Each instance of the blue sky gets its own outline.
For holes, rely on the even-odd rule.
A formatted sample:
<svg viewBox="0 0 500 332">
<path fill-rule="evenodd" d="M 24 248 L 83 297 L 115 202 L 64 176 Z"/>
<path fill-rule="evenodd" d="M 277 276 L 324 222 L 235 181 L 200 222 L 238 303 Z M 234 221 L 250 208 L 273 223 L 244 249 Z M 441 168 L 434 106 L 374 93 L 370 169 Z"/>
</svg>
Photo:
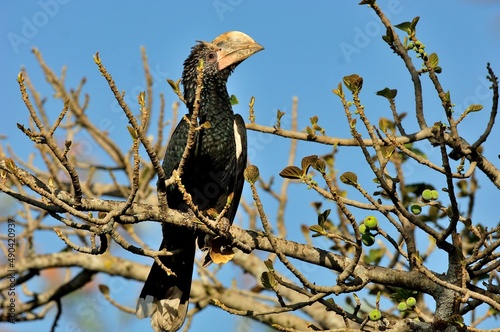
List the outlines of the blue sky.
<svg viewBox="0 0 500 332">
<path fill-rule="evenodd" d="M 228 89 L 241 101 L 234 109 L 247 118 L 247 105 L 251 96 L 255 96 L 257 122 L 266 125 L 274 124 L 276 111 L 280 109 L 290 114 L 292 96 L 299 96 L 299 129 L 309 125 L 309 118 L 317 114 L 328 136 L 349 137 L 339 100 L 330 92 L 346 75 L 357 73 L 365 79 L 361 98 L 374 124 L 380 116 L 391 117 L 385 99 L 375 96 L 375 92 L 387 86 L 398 89 L 398 111 L 410 113 L 405 122 L 407 132 L 418 130 L 412 115 L 414 105 L 410 78 L 401 60 L 394 55 L 380 37 L 385 31 L 369 8 L 357 5 L 358 1 L 329 1 L 307 2 L 220 0 L 200 2 L 191 1 L 163 2 L 41 0 L 28 2 L 0 2 L 0 102 L 3 118 L 0 122 L 0 135 L 7 135 L 9 143 L 20 156 L 27 157 L 32 150 L 32 144 L 16 127 L 16 123 L 28 124 L 28 114 L 20 97 L 16 77 L 22 66 L 26 67 L 33 82 L 42 94 L 48 97 L 47 108 L 56 116 L 62 107 L 61 102 L 50 100 L 54 93 L 46 83 L 31 51 L 34 46 L 39 49 L 48 65 L 58 72 L 67 65 L 67 87 L 75 87 L 84 75 L 87 79 L 85 90 L 91 97 L 88 111 L 93 121 L 107 130 L 112 138 L 128 148 L 130 142 L 126 130 L 127 120 L 122 117 L 103 78 L 99 74 L 92 58 L 97 51 L 120 89 L 125 91 L 130 105 L 137 110 L 136 96 L 145 87 L 140 56 L 140 46 L 146 47 L 155 84 L 155 102 L 159 93 L 164 91 L 168 106 L 177 99 L 166 83 L 167 78 L 178 79 L 181 74 L 183 62 L 196 40 L 211 40 L 224 31 L 239 30 L 250 35 L 266 49 L 240 65 L 229 80 Z M 474 140 L 487 122 L 491 101 L 491 93 L 485 82 L 487 61 L 500 75 L 500 2 L 491 0 L 421 1 L 390 0 L 379 2 L 394 24 L 420 17 L 416 35 L 426 44 L 428 52 L 438 53 L 443 71 L 440 78 L 445 90 L 449 89 L 458 115 L 471 103 L 481 103 L 486 107 L 482 112 L 473 114 L 460 127 L 462 135 L 470 141 Z M 262 177 L 276 176 L 287 163 L 288 142 L 281 138 L 249 132 L 250 161 L 260 167 Z M 307 202 L 319 198 L 302 186 L 291 186 L 296 194 L 291 195 L 288 213 L 291 231 L 290 238 L 300 239 L 297 231 L 301 223 L 314 223 L 314 212 Z M 498 224 L 498 217 L 492 216 L 489 207 L 498 204 L 498 191 L 479 173 L 481 191 L 477 198 L 478 205 L 473 220 L 490 226 Z M 196 319 L 191 331 L 202 331 L 209 327 L 233 330 L 240 319 L 211 310 Z M 363 160 L 357 149 L 349 148 L 340 152 L 338 162 L 339 171 L 355 170 L 366 183 L 369 191 L 374 189 L 368 169 L 356 166 Z M 134 331 L 146 327 L 149 322 L 118 315 L 116 309 L 108 305 L 96 294 L 96 298 L 108 318 L 116 318 L 122 331 Z M 440 104 L 429 82 L 424 78 L 424 101 L 428 123 L 444 120 Z M 114 278 L 110 281 L 129 291 L 120 298 L 125 305 L 133 306 L 140 284 Z M 408 183 L 432 179 L 440 189 L 445 181 L 415 166 L 408 169 Z M 485 145 L 485 155 L 498 165 L 500 129 L 496 128 Z M 331 152 L 328 147 L 301 142 L 297 157 Z M 26 331 L 34 327 L 46 330 L 51 321 L 16 325 L 14 331 Z M 64 313 L 60 325 L 68 327 L 77 320 Z M 276 204 L 268 198 L 265 203 L 271 215 Z M 283 126 L 289 125 L 289 118 L 285 116 Z M 152 238 L 151 245 L 156 246 L 157 238 Z"/>
</svg>

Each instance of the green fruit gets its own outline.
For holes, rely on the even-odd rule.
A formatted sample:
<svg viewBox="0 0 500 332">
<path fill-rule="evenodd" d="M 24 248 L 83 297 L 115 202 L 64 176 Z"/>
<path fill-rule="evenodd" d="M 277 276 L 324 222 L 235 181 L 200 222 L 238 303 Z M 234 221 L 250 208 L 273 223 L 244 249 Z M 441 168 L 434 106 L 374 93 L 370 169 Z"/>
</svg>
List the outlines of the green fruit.
<svg viewBox="0 0 500 332">
<path fill-rule="evenodd" d="M 399 306 L 397 307 L 399 311 L 403 312 L 407 310 L 407 304 L 405 302 L 401 302 L 397 305 Z"/>
<path fill-rule="evenodd" d="M 366 226 L 367 227 L 371 229 L 374 229 L 378 227 L 378 219 L 374 216 L 369 216 L 365 218 L 364 223 Z"/>
<path fill-rule="evenodd" d="M 373 309 L 369 314 L 369 316 L 370 320 L 375 321 L 381 320 L 382 314 L 379 309 Z"/>
<path fill-rule="evenodd" d="M 407 297 L 406 304 L 407 306 L 412 307 L 416 305 L 416 299 L 413 297 L 409 297 L 408 299 Z"/>
<path fill-rule="evenodd" d="M 411 212 L 415 215 L 419 215 L 420 214 L 422 210 L 421 206 L 417 204 L 413 204 L 410 208 Z"/>
<path fill-rule="evenodd" d="M 432 191 L 429 189 L 425 189 L 422 193 L 422 199 L 426 201 L 428 201 L 432 200 Z"/>
<path fill-rule="evenodd" d="M 369 233 L 362 234 L 362 241 L 364 245 L 368 246 L 372 246 L 374 244 L 375 240 L 375 236 L 372 234 L 368 232 Z"/>
<path fill-rule="evenodd" d="M 431 190 L 431 199 L 433 200 L 437 200 L 439 198 L 439 194 L 437 190 Z"/>
<path fill-rule="evenodd" d="M 359 225 L 359 230 L 361 234 L 365 234 L 368 230 L 368 229 L 364 223 L 363 223 Z"/>
</svg>

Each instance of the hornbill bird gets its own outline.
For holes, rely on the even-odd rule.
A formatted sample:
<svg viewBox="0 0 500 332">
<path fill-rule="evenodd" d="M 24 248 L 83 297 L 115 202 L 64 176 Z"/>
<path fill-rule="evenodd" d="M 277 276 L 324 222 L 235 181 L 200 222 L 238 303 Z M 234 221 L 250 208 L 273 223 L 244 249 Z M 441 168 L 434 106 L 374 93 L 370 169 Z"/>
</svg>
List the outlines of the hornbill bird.
<svg viewBox="0 0 500 332">
<path fill-rule="evenodd" d="M 182 82 L 184 90 L 184 99 L 189 112 L 178 124 L 169 141 L 163 163 L 163 168 L 168 178 L 178 167 L 187 143 L 190 117 L 195 109 L 198 69 L 202 67 L 202 85 L 198 108 L 198 122 L 200 126 L 195 132 L 194 146 L 190 150 L 184 165 L 181 180 L 186 191 L 191 194 L 194 204 L 204 213 L 221 213 L 229 202 L 225 216 L 232 224 L 239 202 L 243 186 L 243 171 L 246 166 L 247 152 L 246 131 L 244 122 L 241 116 L 233 113 L 230 99 L 226 86 L 227 79 L 237 65 L 263 48 L 250 37 L 240 31 L 230 31 L 218 36 L 211 42 L 197 42 L 184 64 Z M 198 244 L 203 243 L 202 235 L 190 230 L 166 222 L 162 225 L 163 239 L 159 250 L 167 249 L 172 255 L 160 257 L 161 262 L 174 273 L 169 274 L 154 262 L 137 303 L 136 315 L 140 318 L 151 316 L 151 324 L 154 331 L 176 331 L 182 326 L 187 313 L 195 254 L 196 240 L 199 234 Z M 170 185 L 166 190 L 169 208 L 187 212 L 189 210 L 182 194 L 176 185 Z M 159 181 L 157 186 L 165 185 Z"/>
</svg>

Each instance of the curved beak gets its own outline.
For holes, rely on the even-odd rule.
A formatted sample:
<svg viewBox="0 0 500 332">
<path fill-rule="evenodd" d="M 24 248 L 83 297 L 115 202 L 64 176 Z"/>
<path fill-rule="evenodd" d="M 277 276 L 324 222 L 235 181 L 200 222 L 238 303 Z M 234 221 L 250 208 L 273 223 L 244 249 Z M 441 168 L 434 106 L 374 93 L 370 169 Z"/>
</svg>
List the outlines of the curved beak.
<svg viewBox="0 0 500 332">
<path fill-rule="evenodd" d="M 230 31 L 220 35 L 213 40 L 212 44 L 216 45 L 219 49 L 218 54 L 218 69 L 222 70 L 230 66 L 235 66 L 237 65 L 252 55 L 264 49 L 261 45 L 255 42 L 250 36 L 238 31 Z"/>
</svg>

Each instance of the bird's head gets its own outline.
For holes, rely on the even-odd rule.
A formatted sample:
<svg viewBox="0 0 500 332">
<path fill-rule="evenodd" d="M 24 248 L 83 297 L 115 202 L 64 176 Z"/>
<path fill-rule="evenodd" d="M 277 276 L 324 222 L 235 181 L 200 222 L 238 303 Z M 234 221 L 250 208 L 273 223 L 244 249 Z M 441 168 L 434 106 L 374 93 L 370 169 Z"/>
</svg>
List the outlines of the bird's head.
<svg viewBox="0 0 500 332">
<path fill-rule="evenodd" d="M 184 96 L 189 105 L 194 102 L 194 95 L 196 86 L 197 68 L 202 60 L 203 62 L 203 73 L 204 81 L 211 80 L 216 80 L 225 84 L 229 76 L 236 66 L 252 55 L 264 49 L 264 48 L 253 40 L 250 36 L 238 31 L 229 31 L 218 36 L 211 42 L 205 42 L 201 41 L 193 47 L 189 56 L 184 63 L 184 68 L 182 76 L 182 81 L 184 88 Z"/>
</svg>

